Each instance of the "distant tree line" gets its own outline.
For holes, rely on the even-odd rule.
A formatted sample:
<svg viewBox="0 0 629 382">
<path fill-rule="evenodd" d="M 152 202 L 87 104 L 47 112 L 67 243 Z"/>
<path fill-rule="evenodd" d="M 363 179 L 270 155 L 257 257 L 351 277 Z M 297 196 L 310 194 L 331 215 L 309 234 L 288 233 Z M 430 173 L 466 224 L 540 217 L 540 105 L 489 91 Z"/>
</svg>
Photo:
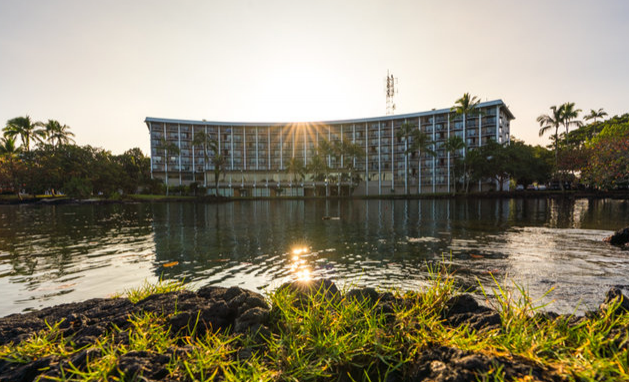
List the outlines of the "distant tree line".
<svg viewBox="0 0 629 382">
<path fill-rule="evenodd" d="M 162 184 L 150 180 L 150 158 L 144 155 L 139 148 L 133 148 L 120 155 L 114 155 L 106 150 L 89 146 L 79 146 L 74 144 L 73 135 L 69 127 L 54 120 L 49 120 L 45 123 L 32 121 L 29 116 L 10 119 L 3 129 L 3 135 L 0 139 L 0 188 L 4 194 L 8 192 L 19 194 L 24 193 L 35 195 L 48 193 L 53 195 L 61 193 L 74 197 L 85 198 L 91 195 L 100 195 L 111 197 L 124 193 L 135 193 L 142 189 L 148 192 L 161 192 Z"/>
<path fill-rule="evenodd" d="M 601 108 L 597 110 L 592 109 L 588 114 L 584 116 L 584 122 L 578 119 L 582 110 L 575 108 L 575 104 L 570 102 L 557 106 L 551 106 L 552 114 L 538 116 L 540 127 L 540 136 L 549 131 L 554 131 L 551 140 L 555 159 L 553 169 L 552 179 L 562 186 L 572 184 L 593 189 L 609 190 L 629 188 L 629 113 L 605 120 L 607 113 Z M 559 133 L 559 127 L 563 127 L 565 131 Z M 577 129 L 570 130 L 571 126 Z"/>
</svg>

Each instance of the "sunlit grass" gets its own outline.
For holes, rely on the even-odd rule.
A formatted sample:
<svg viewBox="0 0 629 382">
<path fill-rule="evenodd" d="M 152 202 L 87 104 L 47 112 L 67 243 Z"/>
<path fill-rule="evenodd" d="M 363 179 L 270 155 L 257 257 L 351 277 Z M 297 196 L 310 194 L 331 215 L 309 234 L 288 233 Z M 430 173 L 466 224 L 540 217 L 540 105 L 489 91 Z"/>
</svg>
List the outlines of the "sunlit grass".
<svg viewBox="0 0 629 382">
<path fill-rule="evenodd" d="M 63 336 L 59 328 L 61 321 L 53 325 L 47 324 L 47 328 L 37 333 L 30 338 L 16 345 L 11 344 L 0 346 L 0 359 L 10 362 L 21 363 L 27 363 L 49 355 L 67 356 L 73 353 L 69 343 Z"/>
<path fill-rule="evenodd" d="M 124 297 L 129 299 L 134 304 L 151 295 L 180 291 L 185 289 L 185 285 L 184 281 L 165 281 L 160 278 L 156 283 L 152 283 L 145 280 L 141 286 L 137 288 L 128 289 L 121 293 L 114 294 L 111 298 L 117 298 Z"/>
<path fill-rule="evenodd" d="M 188 332 L 173 332 L 168 324 L 169 315 L 143 312 L 128 317 L 128 328 L 123 330 L 116 327 L 86 348 L 77 349 L 70 338 L 63 338 L 57 322 L 24 342 L 0 346 L 0 358 L 9 362 L 23 364 L 52 354 L 67 361 L 81 351 L 92 351 L 84 366 L 61 362 L 61 381 L 116 380 L 141 380 L 140 376 L 125 375 L 117 367 L 119 359 L 131 351 L 170 355 L 165 371 L 170 380 L 212 381 L 216 380 L 231 381 L 253 380 L 258 381 L 381 381 L 393 374 L 404 381 L 420 355 L 436 346 L 445 346 L 506 360 L 524 362 L 544 369 L 549 374 L 576 381 L 628 380 L 629 314 L 618 314 L 619 300 L 603 311 L 580 318 L 539 314 L 543 306 L 537 305 L 519 285 L 507 289 L 494 279 L 494 285 L 481 287 L 491 289 L 494 297 L 487 299 L 500 316 L 500 328 L 477 332 L 466 325 L 451 327 L 446 320 L 446 302 L 461 292 L 447 267 L 441 264 L 430 268 L 430 286 L 416 291 L 395 290 L 380 294 L 382 301 L 321 289 L 304 299 L 293 289 L 281 288 L 267 295 L 271 309 L 269 331 L 265 336 L 231 334 L 227 331 L 198 335 Z M 135 303 L 152 294 L 181 290 L 184 283 L 165 283 L 161 281 L 156 284 L 145 283 L 141 288 L 124 292 Z M 512 381 L 501 364 L 493 364 L 476 376 L 478 381 Z M 123 333 L 128 342 L 116 341 Z M 524 375 L 520 381 L 534 380 Z"/>
</svg>

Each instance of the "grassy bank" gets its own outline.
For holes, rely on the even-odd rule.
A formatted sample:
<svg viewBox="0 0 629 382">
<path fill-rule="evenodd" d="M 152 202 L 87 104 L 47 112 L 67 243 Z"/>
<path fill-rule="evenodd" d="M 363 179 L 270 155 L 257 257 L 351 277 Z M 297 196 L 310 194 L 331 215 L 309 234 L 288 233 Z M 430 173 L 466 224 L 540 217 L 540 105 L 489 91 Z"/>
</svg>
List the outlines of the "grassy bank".
<svg viewBox="0 0 629 382">
<path fill-rule="evenodd" d="M 0 347 L 1 369 L 54 356 L 57 372 L 50 375 L 50 380 L 68 381 L 111 380 L 142 381 L 143 368 L 123 368 L 125 357 L 140 354 L 150 360 L 165 357 L 161 362 L 165 365 L 157 379 L 183 381 L 386 381 L 434 380 L 521 381 L 616 381 L 629 380 L 628 341 L 629 316 L 620 308 L 621 298 L 612 301 L 599 311 L 582 318 L 541 314 L 522 290 L 514 295 L 497 286 L 493 289 L 494 299 L 490 300 L 491 309 L 482 310 L 484 316 L 496 315 L 497 322 L 487 325 L 475 325 L 473 320 L 453 319 L 457 298 L 461 296 L 448 272 L 434 272 L 432 287 L 416 292 L 377 292 L 367 289 L 338 293 L 323 284 L 308 294 L 293 288 L 281 288 L 267 296 L 269 307 L 267 325 L 258 330 L 236 335 L 229 330 L 198 333 L 199 315 L 191 322 L 189 330 L 174 332 L 167 322 L 177 311 L 160 314 L 142 312 L 129 316 L 125 329 L 115 327 L 89 344 L 78 344 L 63 335 L 60 322 L 49 322 L 48 327 L 23 342 L 6 344 Z M 159 284 L 128 292 L 127 296 L 135 305 L 149 295 L 172 292 L 182 288 L 181 284 Z"/>
</svg>

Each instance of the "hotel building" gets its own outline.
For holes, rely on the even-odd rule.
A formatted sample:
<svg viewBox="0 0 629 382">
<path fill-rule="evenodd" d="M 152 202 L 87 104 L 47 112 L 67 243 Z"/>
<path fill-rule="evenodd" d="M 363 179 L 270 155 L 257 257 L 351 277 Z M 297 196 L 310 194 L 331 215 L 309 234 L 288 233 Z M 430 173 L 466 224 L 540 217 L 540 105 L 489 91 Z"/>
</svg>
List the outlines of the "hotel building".
<svg viewBox="0 0 629 382">
<path fill-rule="evenodd" d="M 455 115 L 449 108 L 408 114 L 346 120 L 318 122 L 281 123 L 217 122 L 182 120 L 147 117 L 146 121 L 151 141 L 151 177 L 162 179 L 170 185 L 188 185 L 194 182 L 207 188 L 211 194 L 215 186 L 214 156 L 219 154 L 223 160 L 218 185 L 219 194 L 227 196 L 302 196 L 414 194 L 452 192 L 458 179 L 454 179 L 453 169 L 455 158 L 463 158 L 469 151 L 480 147 L 490 139 L 502 143 L 510 141 L 510 121 L 515 118 L 501 99 L 477 104 L 477 113 L 470 115 Z M 434 155 L 427 152 L 407 152 L 407 140 L 397 134 L 403 124 L 409 124 L 427 134 Z M 359 155 L 333 154 L 320 149 L 325 146 L 333 146 L 340 143 L 358 148 Z M 201 131 L 216 142 L 217 152 L 204 152 L 202 145 L 192 145 Z M 454 153 L 445 151 L 444 144 L 450 136 L 458 136 L 465 140 L 466 147 Z M 470 191 L 499 189 L 499 185 L 492 178 L 470 185 Z M 302 174 L 294 170 L 298 163 L 310 170 Z M 168 144 L 174 144 L 178 150 L 166 149 Z"/>
</svg>

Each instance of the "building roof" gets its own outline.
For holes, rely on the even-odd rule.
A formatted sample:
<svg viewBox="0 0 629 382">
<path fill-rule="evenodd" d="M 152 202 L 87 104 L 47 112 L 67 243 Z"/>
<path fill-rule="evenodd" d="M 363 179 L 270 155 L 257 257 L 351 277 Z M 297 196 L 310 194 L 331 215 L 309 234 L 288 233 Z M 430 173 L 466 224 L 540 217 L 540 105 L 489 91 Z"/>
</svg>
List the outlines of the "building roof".
<svg viewBox="0 0 629 382">
<path fill-rule="evenodd" d="M 403 114 L 353 119 L 324 121 L 298 122 L 305 124 L 334 125 L 339 124 L 362 123 L 381 121 L 395 120 L 407 118 L 414 118 L 431 115 L 448 113 L 452 110 L 449 108 L 443 109 L 435 109 L 428 111 Z M 195 120 L 169 119 L 164 118 L 146 117 L 145 122 L 147 125 L 151 122 L 159 123 L 182 124 L 198 125 L 223 126 L 282 126 L 297 122 L 234 122 Z M 501 99 L 479 103 L 477 107 L 482 108 L 494 106 L 500 106 L 507 115 L 510 120 L 515 118 L 507 106 Z"/>
</svg>

